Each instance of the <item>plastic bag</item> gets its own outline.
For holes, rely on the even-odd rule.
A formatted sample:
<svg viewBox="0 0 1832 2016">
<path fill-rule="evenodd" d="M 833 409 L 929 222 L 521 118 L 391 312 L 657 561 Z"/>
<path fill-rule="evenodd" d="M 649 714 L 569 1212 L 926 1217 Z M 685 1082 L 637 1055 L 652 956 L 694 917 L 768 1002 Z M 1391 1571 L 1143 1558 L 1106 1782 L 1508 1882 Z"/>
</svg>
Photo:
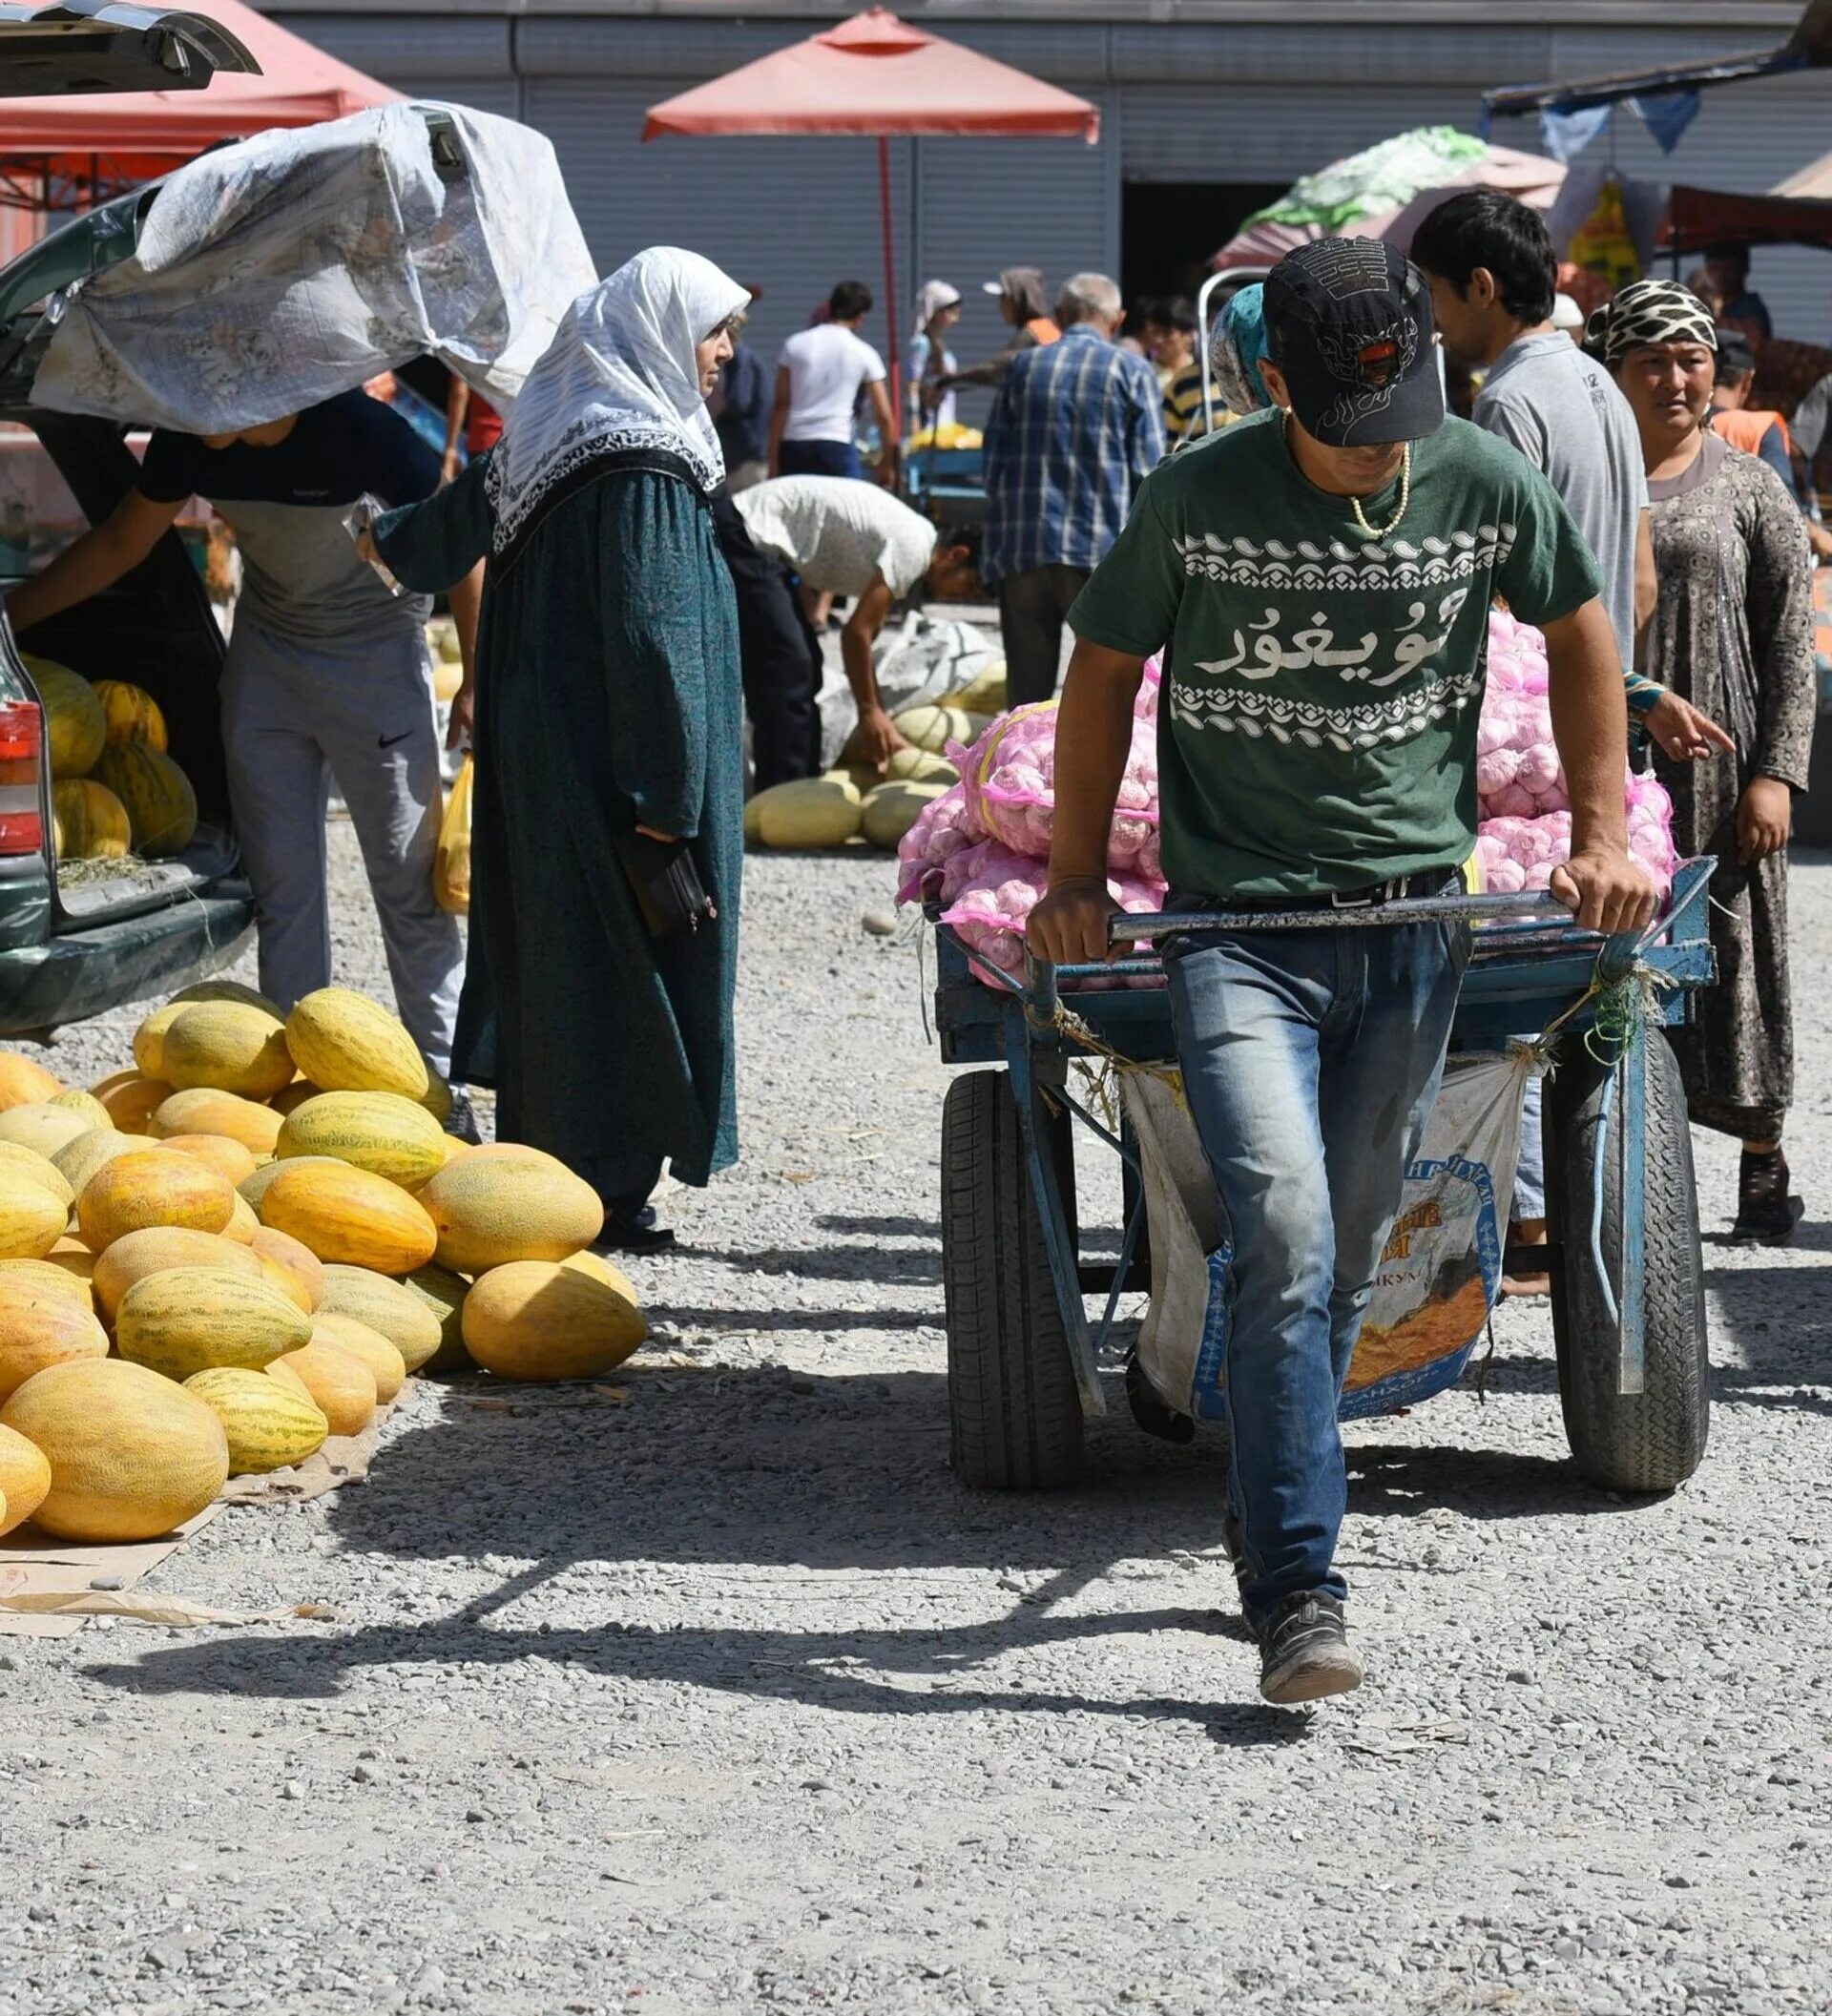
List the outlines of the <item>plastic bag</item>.
<svg viewBox="0 0 1832 2016">
<path fill-rule="evenodd" d="M 435 898 L 441 908 L 453 915 L 467 915 L 469 907 L 470 890 L 473 780 L 473 759 L 467 754 L 451 790 L 441 823 L 434 866 Z"/>
</svg>

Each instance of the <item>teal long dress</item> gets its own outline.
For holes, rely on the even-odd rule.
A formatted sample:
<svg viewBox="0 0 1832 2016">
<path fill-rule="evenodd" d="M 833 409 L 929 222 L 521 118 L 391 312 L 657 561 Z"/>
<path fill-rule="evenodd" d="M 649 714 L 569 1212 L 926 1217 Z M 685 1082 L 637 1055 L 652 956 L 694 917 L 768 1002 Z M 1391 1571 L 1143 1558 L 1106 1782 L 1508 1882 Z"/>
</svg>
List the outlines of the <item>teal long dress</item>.
<svg viewBox="0 0 1832 2016">
<path fill-rule="evenodd" d="M 705 499 L 681 464 L 654 456 L 614 458 L 564 485 L 542 514 L 487 572 L 478 643 L 469 960 L 455 1045 L 453 1078 L 496 1087 L 498 1138 L 525 1142 L 558 1155 L 614 1202 L 631 1208 L 649 1193 L 666 1157 L 678 1179 L 699 1186 L 737 1158 L 733 1022 L 742 853 L 741 699 L 736 604 Z M 492 527 L 481 459 L 445 491 L 377 520 L 376 548 L 404 586 L 422 592 L 448 587 L 489 552 Z M 697 869 L 718 909 L 717 925 L 656 942 L 647 933 L 613 842 L 637 823 L 692 840 Z"/>
</svg>

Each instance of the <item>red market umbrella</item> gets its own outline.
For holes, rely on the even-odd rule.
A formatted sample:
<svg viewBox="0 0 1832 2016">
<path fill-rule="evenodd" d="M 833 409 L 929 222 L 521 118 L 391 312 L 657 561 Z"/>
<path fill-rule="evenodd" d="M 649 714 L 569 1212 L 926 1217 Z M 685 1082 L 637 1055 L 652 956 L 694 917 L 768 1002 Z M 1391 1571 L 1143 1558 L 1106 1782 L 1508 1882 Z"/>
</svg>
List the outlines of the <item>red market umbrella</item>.
<svg viewBox="0 0 1832 2016">
<path fill-rule="evenodd" d="M 914 28 L 876 7 L 831 29 L 649 109 L 643 140 L 666 134 L 697 135 L 876 135 L 878 142 L 893 417 L 901 428 L 888 139 L 892 137 L 952 135 L 1098 139 L 1099 114 L 1094 105 L 984 55 Z"/>
<path fill-rule="evenodd" d="M 238 0 L 207 0 L 210 17 L 246 47 L 261 69 L 260 74 L 228 73 L 216 77 L 207 91 L 76 94 L 10 100 L 0 120 L 0 174 L 88 175 L 96 181 L 129 182 L 162 174 L 222 141 L 239 139 L 272 128 L 306 126 L 398 100 L 400 94 L 330 56 Z"/>
</svg>

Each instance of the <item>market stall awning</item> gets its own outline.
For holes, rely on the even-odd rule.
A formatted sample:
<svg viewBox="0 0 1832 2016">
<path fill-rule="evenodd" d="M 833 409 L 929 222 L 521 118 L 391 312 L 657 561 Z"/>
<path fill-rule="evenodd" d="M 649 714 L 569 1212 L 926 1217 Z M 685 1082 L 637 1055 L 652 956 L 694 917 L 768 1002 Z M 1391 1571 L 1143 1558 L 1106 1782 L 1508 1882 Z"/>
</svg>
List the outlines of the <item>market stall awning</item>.
<svg viewBox="0 0 1832 2016">
<path fill-rule="evenodd" d="M 643 136 L 759 135 L 964 135 L 1098 139 L 1099 114 L 1093 104 L 987 56 L 912 27 L 884 10 L 874 9 L 649 109 Z"/>
<path fill-rule="evenodd" d="M 643 136 L 849 135 L 877 137 L 893 423 L 901 426 L 888 140 L 893 137 L 951 136 L 1098 139 L 1099 113 L 1093 104 L 987 56 L 912 27 L 884 9 L 874 9 L 649 109 Z"/>
<path fill-rule="evenodd" d="M 0 167 L 15 171 L 28 163 L 67 164 L 116 179 L 159 174 L 224 140 L 239 139 L 276 127 L 298 127 L 337 118 L 399 99 L 400 94 L 340 62 L 238 0 L 207 0 L 209 16 L 253 55 L 260 74 L 220 74 L 207 91 L 161 91 L 23 98 L 8 102 L 0 124 Z"/>
<path fill-rule="evenodd" d="M 1568 173 L 1556 160 L 1492 145 L 1449 127 L 1431 127 L 1404 133 L 1301 179 L 1280 201 L 1254 215 L 1215 257 L 1215 267 L 1272 264 L 1299 244 L 1327 235 L 1380 237 L 1407 247 L 1416 225 L 1440 202 L 1462 189 L 1486 188 L 1506 192 L 1542 213 L 1553 208 Z"/>
<path fill-rule="evenodd" d="M 1832 0 L 1809 0 L 1789 40 L 1776 49 L 1668 66 L 1651 71 L 1495 89 L 1483 94 L 1485 117 L 1523 115 L 1542 112 L 1568 113 L 1617 103 L 1632 97 L 1650 97 L 1802 69 L 1832 66 Z"/>
<path fill-rule="evenodd" d="M 1832 200 L 1783 195 L 1740 195 L 1675 184 L 1667 193 L 1666 207 L 1657 240 L 1660 250 L 1679 256 L 1701 255 L 1719 243 L 1751 246 L 1796 244 L 1832 248 Z"/>
</svg>

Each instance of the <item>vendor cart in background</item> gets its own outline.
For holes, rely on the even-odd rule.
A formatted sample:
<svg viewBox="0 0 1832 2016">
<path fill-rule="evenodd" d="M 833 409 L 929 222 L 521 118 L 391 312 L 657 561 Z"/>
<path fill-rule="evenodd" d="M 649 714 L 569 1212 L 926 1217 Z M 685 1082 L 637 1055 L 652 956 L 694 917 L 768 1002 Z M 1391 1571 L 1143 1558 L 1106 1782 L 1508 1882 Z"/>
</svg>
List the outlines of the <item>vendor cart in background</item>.
<svg viewBox="0 0 1832 2016">
<path fill-rule="evenodd" d="M 1710 860 L 1681 864 L 1663 910 L 1646 934 L 1606 940 L 1582 932 L 1550 896 L 1450 895 L 1350 910 L 1176 918 L 1177 931 L 1379 928 L 1429 919 L 1477 925 L 1452 1038 L 1452 1056 L 1507 1050 L 1509 1034 L 1530 1026 L 1558 1031 L 1545 1103 L 1550 1245 L 1533 1256 L 1551 1274 L 1559 1383 L 1568 1438 L 1581 1472 L 1597 1486 L 1636 1493 L 1670 1490 L 1697 1469 L 1707 1441 L 1710 1378 L 1696 1192 L 1685 1100 L 1665 1028 L 1687 1020 L 1690 992 L 1715 978 L 1705 913 Z M 1105 1413 L 1099 1365 L 1123 1293 L 1164 1290 L 1151 1256 L 1137 1135 L 1129 1118 L 1099 1114 L 1071 1090 L 1069 1066 L 1077 1059 L 1162 1071 L 1175 1052 L 1162 963 L 1137 954 L 1107 966 L 1028 966 L 1023 982 L 981 964 L 935 907 L 941 968 L 935 1006 L 944 1061 L 979 1067 L 952 1083 L 942 1117 L 942 1215 L 952 1462 L 963 1483 L 989 1488 L 1064 1487 L 1079 1475 L 1085 1419 Z M 1083 1260 L 1075 1172 L 1078 1133 L 1122 1157 L 1125 1222 L 1116 1264 Z M 1372 1385 L 1345 1395 L 1344 1415 L 1414 1403 L 1461 1376 L 1481 1326 L 1465 1347 L 1437 1361 L 1436 1384 Z M 1134 914 L 1114 918 L 1114 943 L 1143 940 L 1174 920 Z M 1103 1315 L 1091 1325 L 1085 1297 L 1104 1296 Z"/>
</svg>

